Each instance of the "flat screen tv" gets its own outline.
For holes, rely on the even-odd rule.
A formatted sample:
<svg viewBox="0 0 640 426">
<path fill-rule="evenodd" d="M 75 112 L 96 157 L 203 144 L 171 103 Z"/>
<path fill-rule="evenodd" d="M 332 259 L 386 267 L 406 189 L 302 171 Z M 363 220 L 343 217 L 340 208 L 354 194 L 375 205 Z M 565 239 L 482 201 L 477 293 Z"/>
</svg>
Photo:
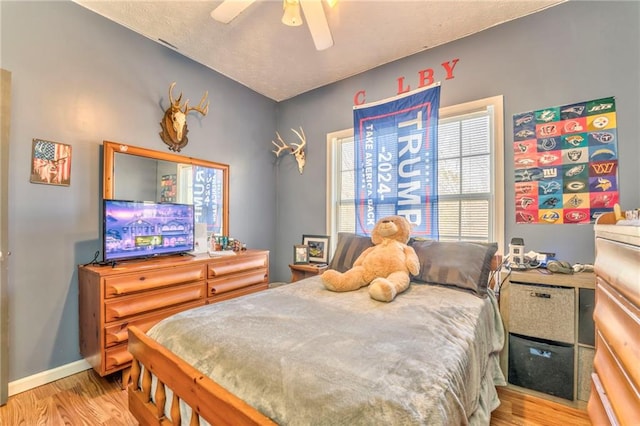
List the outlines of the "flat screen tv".
<svg viewBox="0 0 640 426">
<path fill-rule="evenodd" d="M 142 258 L 162 255 L 181 254 L 194 250 L 194 212 L 193 205 L 184 204 L 115 200 L 104 200 L 103 219 L 103 257 L 105 262 L 112 262 L 135 258 Z"/>
</svg>

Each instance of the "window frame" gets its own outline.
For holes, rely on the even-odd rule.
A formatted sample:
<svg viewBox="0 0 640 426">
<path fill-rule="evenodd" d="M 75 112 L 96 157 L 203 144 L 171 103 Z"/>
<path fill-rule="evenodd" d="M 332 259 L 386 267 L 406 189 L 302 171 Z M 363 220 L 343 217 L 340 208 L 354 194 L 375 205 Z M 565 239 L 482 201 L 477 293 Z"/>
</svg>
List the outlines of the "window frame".
<svg viewBox="0 0 640 426">
<path fill-rule="evenodd" d="M 504 202 L 505 183 L 504 176 L 504 107 L 502 95 L 490 97 L 441 108 L 439 112 L 439 118 L 449 118 L 455 116 L 465 115 L 492 109 L 494 113 L 490 115 L 492 122 L 490 127 L 492 143 L 490 147 L 493 168 L 491 172 L 491 186 L 492 190 L 490 200 L 491 227 L 494 231 L 495 240 L 498 244 L 498 253 L 505 253 L 504 248 L 505 209 Z M 334 220 L 333 207 L 335 203 L 334 194 L 338 193 L 336 174 L 337 165 L 334 161 L 333 155 L 339 140 L 354 136 L 353 128 L 327 133 L 326 139 L 327 143 L 327 158 L 326 223 L 327 235 L 337 236 L 337 225 Z M 332 245 L 336 244 L 336 238 L 332 238 Z"/>
</svg>

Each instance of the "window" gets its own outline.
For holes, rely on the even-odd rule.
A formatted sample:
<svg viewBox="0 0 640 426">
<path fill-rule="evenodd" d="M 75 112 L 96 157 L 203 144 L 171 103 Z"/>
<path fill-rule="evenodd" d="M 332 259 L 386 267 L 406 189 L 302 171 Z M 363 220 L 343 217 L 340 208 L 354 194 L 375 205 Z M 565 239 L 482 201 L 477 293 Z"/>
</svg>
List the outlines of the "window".
<svg viewBox="0 0 640 426">
<path fill-rule="evenodd" d="M 179 187 L 178 196 L 179 196 L 178 201 L 180 203 L 189 204 L 193 204 L 193 179 L 192 166 L 187 164 L 178 164 L 178 189 Z"/>
<path fill-rule="evenodd" d="M 438 129 L 438 181 L 439 211 L 438 215 L 440 240 L 455 241 L 497 242 L 503 253 L 504 203 L 504 181 L 503 104 L 502 95 L 440 109 Z M 338 232 L 355 232 L 355 173 L 353 128 L 327 134 L 328 154 L 327 229 L 335 243 Z"/>
</svg>

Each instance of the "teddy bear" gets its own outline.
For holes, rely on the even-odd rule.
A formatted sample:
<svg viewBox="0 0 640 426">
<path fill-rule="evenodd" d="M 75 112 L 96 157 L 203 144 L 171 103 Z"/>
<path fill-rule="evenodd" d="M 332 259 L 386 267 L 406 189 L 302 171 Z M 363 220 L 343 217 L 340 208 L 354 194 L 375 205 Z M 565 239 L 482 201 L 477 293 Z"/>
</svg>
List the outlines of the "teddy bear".
<svg viewBox="0 0 640 426">
<path fill-rule="evenodd" d="M 352 268 L 342 273 L 331 269 L 324 272 L 321 277 L 324 285 L 328 290 L 339 292 L 352 291 L 360 288 L 369 285 L 369 294 L 373 299 L 384 302 L 389 302 L 395 299 L 396 295 L 406 290 L 410 283 L 410 275 L 417 275 L 419 271 L 419 260 L 413 248 L 407 245 L 410 237 L 411 225 L 404 216 L 388 216 L 377 221 L 371 234 L 371 239 L 374 245 L 363 252 L 355 261 Z"/>
</svg>

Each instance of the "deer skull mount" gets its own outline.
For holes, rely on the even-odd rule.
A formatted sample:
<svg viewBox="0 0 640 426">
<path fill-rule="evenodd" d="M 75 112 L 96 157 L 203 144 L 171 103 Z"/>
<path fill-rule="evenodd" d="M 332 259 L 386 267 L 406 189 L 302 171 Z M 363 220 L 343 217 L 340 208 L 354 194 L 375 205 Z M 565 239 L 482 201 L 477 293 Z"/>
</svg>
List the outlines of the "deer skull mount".
<svg viewBox="0 0 640 426">
<path fill-rule="evenodd" d="M 183 105 L 181 105 L 182 93 L 174 100 L 172 93 L 177 82 L 174 82 L 170 85 L 169 92 L 170 107 L 165 111 L 163 119 L 160 123 L 162 130 L 159 134 L 164 143 L 168 145 L 170 150 L 178 152 L 189 142 L 187 136 L 188 130 L 186 120 L 187 114 L 192 111 L 198 112 L 204 116 L 207 115 L 210 102 L 207 99 L 208 95 L 208 91 L 205 92 L 197 107 L 188 107 L 189 100 L 187 99 Z"/>
<path fill-rule="evenodd" d="M 279 158 L 280 153 L 284 151 L 288 150 L 290 154 L 294 156 L 297 163 L 300 174 L 302 174 L 304 167 L 306 163 L 306 157 L 305 153 L 304 148 L 306 144 L 306 137 L 301 126 L 299 132 L 294 129 L 291 129 L 297 136 L 301 143 L 299 144 L 293 143 L 289 145 L 285 142 L 277 131 L 276 132 L 278 142 L 272 140 L 272 142 L 278 149 L 271 151 Z"/>
</svg>

